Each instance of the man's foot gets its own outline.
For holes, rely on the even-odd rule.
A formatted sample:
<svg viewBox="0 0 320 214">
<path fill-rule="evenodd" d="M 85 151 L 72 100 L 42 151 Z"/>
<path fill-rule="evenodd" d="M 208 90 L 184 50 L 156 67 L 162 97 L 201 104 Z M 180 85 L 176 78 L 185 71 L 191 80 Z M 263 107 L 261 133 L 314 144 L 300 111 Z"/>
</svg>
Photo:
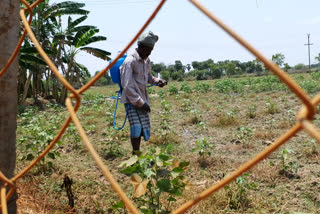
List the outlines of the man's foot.
<svg viewBox="0 0 320 214">
<path fill-rule="evenodd" d="M 133 150 L 132 153 L 132 155 L 137 155 L 138 157 L 142 155 L 142 152 L 139 150 Z"/>
</svg>

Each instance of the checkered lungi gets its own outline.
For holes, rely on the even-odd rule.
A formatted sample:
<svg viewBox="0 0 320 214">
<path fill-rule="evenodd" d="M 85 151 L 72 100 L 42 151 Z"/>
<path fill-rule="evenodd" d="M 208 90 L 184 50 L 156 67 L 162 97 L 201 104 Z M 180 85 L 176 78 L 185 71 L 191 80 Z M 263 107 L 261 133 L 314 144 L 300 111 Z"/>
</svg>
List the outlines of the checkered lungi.
<svg viewBox="0 0 320 214">
<path fill-rule="evenodd" d="M 142 111 L 138 108 L 134 106 L 129 104 L 125 104 L 125 109 L 129 109 L 127 113 L 128 118 L 130 125 L 130 137 L 133 138 L 138 138 L 141 136 L 143 136 L 145 141 L 148 141 L 150 137 L 150 131 L 151 127 L 150 123 L 149 114 L 148 112 L 144 112 Z M 128 107 L 131 106 L 130 108 Z"/>
</svg>

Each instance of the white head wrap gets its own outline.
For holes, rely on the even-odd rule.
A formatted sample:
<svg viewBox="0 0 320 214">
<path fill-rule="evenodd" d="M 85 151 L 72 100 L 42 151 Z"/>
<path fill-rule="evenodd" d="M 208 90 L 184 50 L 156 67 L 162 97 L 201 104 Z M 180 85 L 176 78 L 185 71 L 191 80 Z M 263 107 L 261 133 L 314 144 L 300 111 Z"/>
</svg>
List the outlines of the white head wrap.
<svg viewBox="0 0 320 214">
<path fill-rule="evenodd" d="M 149 47 L 153 48 L 155 44 L 158 40 L 158 36 L 152 33 L 154 32 L 150 31 L 147 33 L 143 33 L 138 39 L 138 45 L 141 44 L 146 46 Z"/>
</svg>

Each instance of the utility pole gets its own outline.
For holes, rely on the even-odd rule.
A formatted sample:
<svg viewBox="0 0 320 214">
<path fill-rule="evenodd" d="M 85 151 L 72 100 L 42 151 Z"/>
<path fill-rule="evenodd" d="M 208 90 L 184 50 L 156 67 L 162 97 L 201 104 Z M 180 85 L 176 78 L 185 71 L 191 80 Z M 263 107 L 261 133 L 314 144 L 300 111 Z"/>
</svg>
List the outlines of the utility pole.
<svg viewBox="0 0 320 214">
<path fill-rule="evenodd" d="M 308 43 L 304 45 L 308 45 L 308 49 L 309 63 L 309 74 L 311 71 L 310 58 L 310 46 L 314 44 L 310 43 L 310 34 L 307 34 L 308 38 Z"/>
</svg>

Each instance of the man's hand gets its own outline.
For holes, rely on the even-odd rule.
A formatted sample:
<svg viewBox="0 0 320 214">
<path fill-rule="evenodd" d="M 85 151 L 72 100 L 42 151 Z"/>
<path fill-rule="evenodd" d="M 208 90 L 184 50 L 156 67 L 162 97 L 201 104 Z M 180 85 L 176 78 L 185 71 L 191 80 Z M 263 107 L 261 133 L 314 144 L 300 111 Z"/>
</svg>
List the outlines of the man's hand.
<svg viewBox="0 0 320 214">
<path fill-rule="evenodd" d="M 150 106 L 146 103 L 144 103 L 142 107 L 140 109 L 141 111 L 146 112 L 150 112 L 151 111 Z"/>
<path fill-rule="evenodd" d="M 165 86 L 166 84 L 167 86 L 167 81 L 162 79 L 161 78 L 158 82 L 158 86 L 161 87 Z"/>
</svg>

